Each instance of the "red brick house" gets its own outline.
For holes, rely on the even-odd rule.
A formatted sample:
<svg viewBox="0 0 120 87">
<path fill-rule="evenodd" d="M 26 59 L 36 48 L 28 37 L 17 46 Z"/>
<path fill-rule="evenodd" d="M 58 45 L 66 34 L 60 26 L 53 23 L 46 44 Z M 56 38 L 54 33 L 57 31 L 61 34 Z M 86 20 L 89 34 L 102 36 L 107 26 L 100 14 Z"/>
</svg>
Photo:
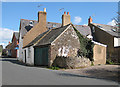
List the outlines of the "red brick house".
<svg viewBox="0 0 120 87">
<path fill-rule="evenodd" d="M 11 57 L 17 58 L 18 48 L 18 40 L 19 42 L 18 38 L 19 34 L 18 32 L 15 32 L 13 33 L 12 42 L 11 55 Z"/>
</svg>

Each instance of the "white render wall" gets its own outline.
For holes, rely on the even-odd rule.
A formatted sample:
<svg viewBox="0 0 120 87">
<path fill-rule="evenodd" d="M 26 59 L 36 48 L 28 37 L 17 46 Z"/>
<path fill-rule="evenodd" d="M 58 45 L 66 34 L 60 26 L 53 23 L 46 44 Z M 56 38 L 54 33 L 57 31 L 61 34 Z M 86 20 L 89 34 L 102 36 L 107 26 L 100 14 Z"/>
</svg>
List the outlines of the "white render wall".
<svg viewBox="0 0 120 87">
<path fill-rule="evenodd" d="M 23 61 L 24 57 L 23 59 L 24 56 L 23 55 L 23 48 L 22 50 L 23 44 L 23 40 L 21 36 L 21 32 L 20 31 L 19 43 L 19 55 L 18 59 L 19 61 Z"/>
<path fill-rule="evenodd" d="M 19 58 L 19 48 L 17 51 L 17 58 Z"/>
<path fill-rule="evenodd" d="M 34 65 L 34 50 L 33 46 L 29 46 L 31 47 L 24 48 L 24 52 L 23 57 L 24 55 L 23 60 L 24 64 L 25 62 L 25 49 L 26 51 L 26 64 L 30 65 Z"/>
</svg>

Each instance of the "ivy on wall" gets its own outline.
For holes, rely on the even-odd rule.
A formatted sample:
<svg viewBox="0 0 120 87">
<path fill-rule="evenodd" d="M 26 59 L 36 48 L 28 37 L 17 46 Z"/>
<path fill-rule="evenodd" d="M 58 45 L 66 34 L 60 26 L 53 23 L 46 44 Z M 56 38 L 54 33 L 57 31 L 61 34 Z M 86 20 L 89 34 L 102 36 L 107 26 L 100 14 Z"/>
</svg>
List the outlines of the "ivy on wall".
<svg viewBox="0 0 120 87">
<path fill-rule="evenodd" d="M 92 60 L 93 62 L 93 51 L 94 43 L 92 41 L 80 34 L 80 32 L 73 26 L 74 29 L 76 33 L 79 38 L 80 44 L 80 49 L 78 53 L 80 56 L 89 58 L 91 62 Z"/>
</svg>

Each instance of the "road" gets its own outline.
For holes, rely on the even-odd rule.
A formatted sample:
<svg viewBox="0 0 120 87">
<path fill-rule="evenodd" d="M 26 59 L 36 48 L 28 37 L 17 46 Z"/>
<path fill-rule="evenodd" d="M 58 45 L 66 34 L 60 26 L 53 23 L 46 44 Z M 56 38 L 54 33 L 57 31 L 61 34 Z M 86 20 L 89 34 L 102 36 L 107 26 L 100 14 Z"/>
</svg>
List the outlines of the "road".
<svg viewBox="0 0 120 87">
<path fill-rule="evenodd" d="M 37 67 L 25 66 L 24 64 L 20 63 L 15 59 L 7 58 L 2 58 L 4 59 L 0 59 L 0 62 L 2 62 L 2 85 L 118 85 L 118 83 L 117 82 L 109 81 L 101 79 L 90 78 L 86 76 L 75 74 L 73 74 L 68 72 L 57 70 L 52 70 L 45 68 Z"/>
</svg>

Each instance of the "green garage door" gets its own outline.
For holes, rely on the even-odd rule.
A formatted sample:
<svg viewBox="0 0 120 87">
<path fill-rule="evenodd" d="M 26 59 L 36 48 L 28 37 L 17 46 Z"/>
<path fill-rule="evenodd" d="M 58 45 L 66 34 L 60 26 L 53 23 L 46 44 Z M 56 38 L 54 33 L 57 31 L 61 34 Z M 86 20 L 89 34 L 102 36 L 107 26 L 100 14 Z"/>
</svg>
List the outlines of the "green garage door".
<svg viewBox="0 0 120 87">
<path fill-rule="evenodd" d="M 48 65 L 48 47 L 43 47 L 45 48 L 35 48 L 34 53 L 35 54 L 34 57 L 34 61 L 35 65 Z"/>
</svg>

